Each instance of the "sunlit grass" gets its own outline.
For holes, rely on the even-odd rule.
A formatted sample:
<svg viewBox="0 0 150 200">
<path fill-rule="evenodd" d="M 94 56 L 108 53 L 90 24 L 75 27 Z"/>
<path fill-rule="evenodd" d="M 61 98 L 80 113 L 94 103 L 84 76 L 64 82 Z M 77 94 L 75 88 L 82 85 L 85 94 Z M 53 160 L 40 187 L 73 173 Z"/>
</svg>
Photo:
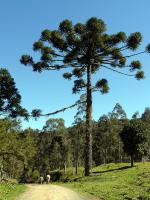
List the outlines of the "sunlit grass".
<svg viewBox="0 0 150 200">
<path fill-rule="evenodd" d="M 26 187 L 25 185 L 18 184 L 6 183 L 4 184 L 0 184 L 0 200 L 15 200 L 16 198 L 17 197 L 22 193 L 25 191 Z"/>
<path fill-rule="evenodd" d="M 101 199 L 110 200 L 135 199 L 134 200 L 138 199 L 143 200 L 149 200 L 150 198 L 150 163 L 146 162 L 148 163 L 136 163 L 135 167 L 131 168 L 129 164 L 125 163 L 117 164 L 109 164 L 100 166 L 93 169 L 93 174 L 89 177 L 81 177 L 81 175 L 75 178 L 71 177 L 65 185 L 71 187 L 73 187 L 77 192 L 93 195 Z"/>
</svg>

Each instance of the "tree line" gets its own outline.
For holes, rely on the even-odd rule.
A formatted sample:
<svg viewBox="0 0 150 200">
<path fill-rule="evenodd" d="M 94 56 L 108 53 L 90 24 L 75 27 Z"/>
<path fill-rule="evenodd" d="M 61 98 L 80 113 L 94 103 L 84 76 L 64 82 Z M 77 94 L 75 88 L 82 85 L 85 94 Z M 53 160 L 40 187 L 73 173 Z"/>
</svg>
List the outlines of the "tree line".
<svg viewBox="0 0 150 200">
<path fill-rule="evenodd" d="M 0 119 L 0 172 L 1 176 L 6 176 L 10 178 L 17 179 L 21 182 L 36 182 L 39 176 L 49 173 L 59 176 L 60 171 L 62 175 L 66 173 L 66 169 L 70 168 L 74 171 L 72 172 L 77 174 L 79 167 L 84 167 L 85 150 L 84 152 L 86 125 L 85 120 L 82 112 L 79 111 L 75 117 L 74 123 L 69 128 L 65 127 L 64 120 L 60 118 L 51 118 L 47 120 L 42 130 L 33 129 L 29 128 L 24 130 L 21 129 L 21 122 L 17 120 L 13 120 L 9 118 Z M 93 156 L 92 165 L 95 166 L 108 163 L 129 162 L 133 165 L 133 161 L 150 161 L 150 109 L 146 108 L 143 114 L 140 117 L 137 112 L 133 115 L 132 119 L 128 119 L 125 112 L 119 103 L 117 103 L 112 112 L 110 112 L 106 115 L 101 116 L 98 121 L 92 121 L 92 130 L 93 143 L 92 148 Z M 53 180 L 58 179 L 58 177 L 53 177 Z"/>
</svg>

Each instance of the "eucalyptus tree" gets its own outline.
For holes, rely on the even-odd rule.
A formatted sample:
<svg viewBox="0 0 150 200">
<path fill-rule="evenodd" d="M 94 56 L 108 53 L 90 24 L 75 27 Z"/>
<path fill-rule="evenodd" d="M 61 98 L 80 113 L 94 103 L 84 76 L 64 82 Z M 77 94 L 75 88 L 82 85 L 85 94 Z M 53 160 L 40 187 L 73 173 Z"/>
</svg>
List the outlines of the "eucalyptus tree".
<svg viewBox="0 0 150 200">
<path fill-rule="evenodd" d="M 83 157 L 82 149 L 84 137 L 83 138 L 84 132 L 85 117 L 86 113 L 86 94 L 82 94 L 80 97 L 80 100 L 77 101 L 77 112 L 75 116 L 74 115 L 74 120 L 72 130 L 73 134 L 72 138 L 73 144 L 73 150 L 74 158 L 75 170 L 76 174 L 78 174 L 78 170 L 80 157 Z"/>
<path fill-rule="evenodd" d="M 141 116 L 141 120 L 144 122 L 147 128 L 147 132 L 148 144 L 148 156 L 147 154 L 148 159 L 146 160 L 150 160 L 150 108 L 148 107 L 147 106 Z"/>
<path fill-rule="evenodd" d="M 43 155 L 49 159 L 49 165 L 51 168 L 52 169 L 58 169 L 58 168 L 66 170 L 66 167 L 68 163 L 69 158 L 70 142 L 68 136 L 68 132 L 65 126 L 65 121 L 61 118 L 51 118 L 47 120 L 45 125 L 43 128 L 43 140 L 47 140 L 45 142 L 45 144 L 41 143 L 42 147 L 44 145 L 44 149 L 46 150 L 44 154 L 46 155 Z M 47 138 L 44 138 L 45 137 Z"/>
<path fill-rule="evenodd" d="M 144 122 L 148 122 L 149 124 L 150 120 L 150 108 L 148 107 L 146 108 L 145 108 L 144 112 L 141 117 L 141 118 Z"/>
<path fill-rule="evenodd" d="M 122 144 L 120 140 L 119 133 L 123 128 L 128 121 L 126 113 L 122 107 L 119 103 L 116 103 L 115 107 L 114 107 L 112 112 L 108 114 L 110 118 L 112 124 L 112 128 L 115 134 L 113 135 L 116 135 L 116 139 L 118 140 L 118 148 L 116 153 L 118 156 L 118 161 L 121 162 L 122 162 L 122 155 L 123 153 Z"/>
<path fill-rule="evenodd" d="M 113 118 L 115 118 L 119 120 L 122 120 L 127 118 L 127 116 L 121 105 L 118 103 L 116 103 L 115 107 L 114 107 L 112 112 L 110 113 L 110 117 Z"/>
<path fill-rule="evenodd" d="M 139 60 L 135 60 L 127 64 L 127 59 L 136 55 L 147 52 L 150 52 L 150 46 L 149 44 L 143 52 L 137 53 L 135 51 L 140 45 L 142 40 L 142 36 L 140 32 L 135 32 L 128 36 L 123 32 L 119 32 L 115 34 L 110 35 L 106 33 L 106 26 L 103 20 L 93 17 L 84 24 L 80 23 L 73 25 L 71 21 L 67 20 L 62 21 L 59 26 L 57 30 L 51 30 L 47 29 L 42 32 L 39 40 L 33 44 L 34 51 L 38 51 L 41 55 L 40 60 L 35 60 L 32 56 L 28 55 L 23 55 L 20 60 L 22 64 L 32 66 L 34 72 L 38 72 L 54 70 L 67 70 L 63 75 L 64 78 L 69 80 L 74 78 L 74 84 L 72 89 L 73 93 L 79 93 L 86 90 L 86 125 L 85 148 L 85 175 L 89 176 L 90 172 L 92 163 L 92 98 L 92 92 L 99 91 L 103 94 L 108 92 L 109 88 L 107 79 L 103 78 L 97 81 L 96 84 L 92 84 L 93 75 L 97 73 L 100 69 L 104 68 L 118 73 L 123 75 L 132 76 L 139 80 L 139 79 L 144 78 L 144 73 L 141 69 L 142 66 Z M 130 74 L 124 73 L 119 70 L 125 69 L 129 70 Z M 128 53 L 133 50 L 133 53 Z"/>
</svg>

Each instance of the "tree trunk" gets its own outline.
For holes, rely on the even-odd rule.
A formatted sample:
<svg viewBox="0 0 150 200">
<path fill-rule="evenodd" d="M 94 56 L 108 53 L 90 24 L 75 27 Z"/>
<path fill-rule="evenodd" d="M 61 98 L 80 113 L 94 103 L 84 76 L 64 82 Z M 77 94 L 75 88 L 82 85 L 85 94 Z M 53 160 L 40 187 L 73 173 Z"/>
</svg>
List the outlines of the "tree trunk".
<svg viewBox="0 0 150 200">
<path fill-rule="evenodd" d="M 65 163 L 64 166 L 64 174 L 66 174 L 66 168 L 67 168 Z"/>
<path fill-rule="evenodd" d="M 78 163 L 76 159 L 75 169 L 75 173 L 77 176 L 78 172 Z"/>
<path fill-rule="evenodd" d="M 134 158 L 132 154 L 131 156 L 131 167 L 135 166 L 134 165 Z"/>
<path fill-rule="evenodd" d="M 92 166 L 92 93 L 91 76 L 91 66 L 90 64 L 87 68 L 87 97 L 86 104 L 87 102 L 86 119 L 86 127 L 85 144 L 85 176 L 89 176 L 90 175 L 90 171 Z"/>
<path fill-rule="evenodd" d="M 79 152 L 79 146 L 78 148 L 79 144 L 79 130 L 77 133 L 76 143 L 75 152 L 75 173 L 78 174 L 78 166 L 79 154 L 78 156 Z"/>
<path fill-rule="evenodd" d="M 106 165 L 108 161 L 106 160 L 108 160 L 107 157 L 107 147 L 105 150 L 105 163 Z"/>
<path fill-rule="evenodd" d="M 121 150 L 120 137 L 118 139 L 118 158 L 120 164 L 121 161 Z"/>
</svg>

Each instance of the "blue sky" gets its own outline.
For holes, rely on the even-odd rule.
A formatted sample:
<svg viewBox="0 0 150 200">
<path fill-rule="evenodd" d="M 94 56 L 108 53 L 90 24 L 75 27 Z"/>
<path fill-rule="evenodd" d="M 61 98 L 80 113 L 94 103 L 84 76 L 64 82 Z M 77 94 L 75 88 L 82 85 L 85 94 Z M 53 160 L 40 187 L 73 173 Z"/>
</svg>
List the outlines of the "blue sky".
<svg viewBox="0 0 150 200">
<path fill-rule="evenodd" d="M 20 64 L 19 60 L 21 55 L 27 53 L 33 55 L 35 55 L 32 49 L 32 45 L 40 36 L 41 31 L 46 28 L 55 30 L 63 19 L 69 19 L 73 21 L 73 23 L 82 22 L 84 23 L 89 18 L 93 16 L 103 19 L 107 25 L 107 32 L 112 34 L 121 31 L 125 31 L 128 35 L 132 32 L 139 31 L 143 34 L 143 40 L 141 48 L 139 51 L 143 49 L 146 44 L 150 42 L 150 31 L 149 26 L 150 14 L 149 10 L 150 6 L 150 1 L 148 0 L 139 1 L 135 0 L 128 0 L 124 1 L 118 0 L 58 0 L 53 1 L 49 0 L 0 0 L 0 66 L 8 68 L 15 80 L 18 88 L 22 96 L 22 105 L 30 111 L 34 108 L 41 108 L 45 112 L 55 111 L 59 108 L 72 104 L 78 99 L 79 95 L 72 95 L 72 82 L 65 81 L 59 72 L 43 72 L 42 74 L 34 73 L 31 68 L 28 68 Z M 143 55 L 136 58 L 141 60 L 143 64 L 143 68 L 146 74 L 146 80 L 138 81 L 129 77 L 125 77 L 106 70 L 100 70 L 93 79 L 108 78 L 111 90 L 108 95 L 102 95 L 99 93 L 93 95 L 93 118 L 96 120 L 103 114 L 111 111 L 117 102 L 121 104 L 130 118 L 137 109 L 141 114 L 145 108 L 150 106 L 150 94 L 148 90 L 150 83 L 150 55 Z M 77 109 L 72 109 L 52 117 L 64 117 L 66 126 L 72 125 L 71 124 Z M 42 118 L 37 121 L 31 120 L 28 122 L 23 122 L 23 128 L 28 127 L 37 128 L 41 129 L 48 118 Z"/>
</svg>

